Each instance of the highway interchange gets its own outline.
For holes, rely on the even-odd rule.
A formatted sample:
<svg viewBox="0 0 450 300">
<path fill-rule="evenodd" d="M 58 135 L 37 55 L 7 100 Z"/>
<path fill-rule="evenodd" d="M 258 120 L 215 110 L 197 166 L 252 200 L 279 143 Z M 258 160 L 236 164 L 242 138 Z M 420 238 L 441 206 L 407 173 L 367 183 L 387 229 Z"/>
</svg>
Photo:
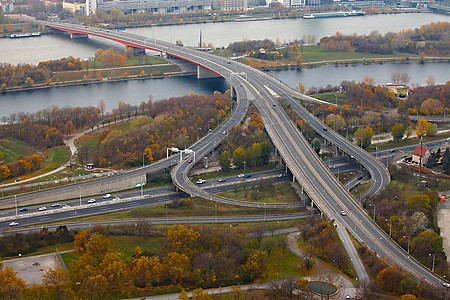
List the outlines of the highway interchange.
<svg viewBox="0 0 450 300">
<path fill-rule="evenodd" d="M 221 132 L 228 132 L 230 128 L 238 124 L 246 113 L 249 101 L 253 101 L 260 113 L 266 130 L 290 171 L 314 203 L 325 215 L 334 220 L 339 229 L 346 227 L 361 243 L 365 243 L 381 257 L 386 257 L 392 262 L 404 268 L 404 270 L 411 273 L 419 280 L 424 279 L 441 287 L 444 280 L 433 273 L 412 258 L 389 238 L 368 216 L 361 207 L 317 156 L 295 125 L 288 117 L 278 100 L 282 98 L 288 100 L 302 119 L 315 129 L 318 133 L 341 149 L 361 162 L 371 175 L 373 185 L 370 193 L 375 194 L 385 188 L 389 181 L 389 174 L 386 168 L 370 154 L 355 146 L 330 129 L 296 102 L 293 96 L 306 100 L 315 101 L 295 91 L 267 74 L 239 63 L 184 47 L 180 47 L 166 42 L 135 35 L 77 25 L 46 23 L 47 26 L 64 31 L 89 34 L 114 40 L 128 46 L 166 52 L 171 55 L 195 63 L 216 73 L 230 81 L 236 92 L 238 101 L 234 112 L 227 121 L 220 125 L 219 129 L 206 136 L 189 148 L 196 153 L 197 161 L 216 147 L 223 137 Z M 183 161 L 172 170 L 172 178 L 175 185 L 191 195 L 196 195 L 219 202 L 221 201 L 208 194 L 189 181 L 187 174 L 192 165 Z M 167 160 L 159 164 L 167 164 Z M 340 213 L 344 211 L 346 215 Z"/>
</svg>

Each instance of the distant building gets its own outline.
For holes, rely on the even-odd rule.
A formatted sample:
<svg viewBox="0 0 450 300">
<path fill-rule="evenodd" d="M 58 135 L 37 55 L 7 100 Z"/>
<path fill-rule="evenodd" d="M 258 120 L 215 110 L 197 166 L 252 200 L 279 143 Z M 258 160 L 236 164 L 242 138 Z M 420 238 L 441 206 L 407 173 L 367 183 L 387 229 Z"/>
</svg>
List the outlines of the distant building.
<svg viewBox="0 0 450 300">
<path fill-rule="evenodd" d="M 388 83 L 383 86 L 385 87 L 392 91 L 395 95 L 397 97 L 401 97 L 403 98 L 408 96 L 408 94 L 415 88 L 408 86 L 404 85 L 400 85 L 391 83 Z"/>
<path fill-rule="evenodd" d="M 128 14 L 142 12 L 167 13 L 172 13 L 196 11 L 211 10 L 211 0 L 86 0 L 86 14 L 88 15 L 95 14 L 96 8 L 106 13 L 110 13 L 114 8 L 120 11 L 124 14 Z"/>
<path fill-rule="evenodd" d="M 423 167 L 427 162 L 430 155 L 431 155 L 427 147 L 417 145 L 412 154 L 412 161 L 417 164 L 421 163 L 420 162 L 420 158 L 422 157 L 422 161 L 421 162 Z M 422 152 L 421 150 L 422 147 Z"/>
<path fill-rule="evenodd" d="M 82 2 L 75 0 L 64 0 L 63 3 L 63 9 L 72 13 L 77 13 L 83 15 L 87 14 L 86 13 L 86 2 Z"/>
<path fill-rule="evenodd" d="M 248 6 L 247 0 L 221 0 L 221 6 L 222 10 L 247 10 Z"/>
</svg>

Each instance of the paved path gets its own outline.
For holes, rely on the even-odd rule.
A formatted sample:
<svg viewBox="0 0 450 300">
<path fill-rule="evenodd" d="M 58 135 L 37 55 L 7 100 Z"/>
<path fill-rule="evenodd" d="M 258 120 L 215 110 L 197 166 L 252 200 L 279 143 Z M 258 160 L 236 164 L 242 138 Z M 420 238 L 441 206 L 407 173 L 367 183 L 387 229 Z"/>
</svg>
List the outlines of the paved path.
<svg viewBox="0 0 450 300">
<path fill-rule="evenodd" d="M 444 251 L 447 256 L 447 262 L 450 263 L 450 199 L 449 201 L 450 194 L 450 190 L 440 193 L 447 195 L 447 200 L 444 202 L 439 202 L 438 207 L 437 213 L 438 225 L 441 231 L 441 236 L 443 239 L 443 245 Z"/>
</svg>

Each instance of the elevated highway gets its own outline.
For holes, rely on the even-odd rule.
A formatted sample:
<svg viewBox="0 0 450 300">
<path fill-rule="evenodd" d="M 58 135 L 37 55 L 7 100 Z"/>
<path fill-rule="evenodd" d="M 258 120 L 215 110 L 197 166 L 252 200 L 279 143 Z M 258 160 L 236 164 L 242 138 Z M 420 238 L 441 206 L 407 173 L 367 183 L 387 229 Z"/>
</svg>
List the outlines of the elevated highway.
<svg viewBox="0 0 450 300">
<path fill-rule="evenodd" d="M 49 27 L 74 33 L 95 35 L 116 41 L 131 47 L 162 51 L 172 56 L 190 61 L 214 72 L 227 79 L 235 86 L 239 104 L 249 100 L 254 102 L 258 108 L 266 129 L 274 144 L 293 175 L 320 210 L 330 218 L 335 220 L 339 228 L 346 228 L 361 242 L 365 243 L 381 257 L 386 257 L 392 262 L 402 267 L 406 271 L 411 273 L 419 280 L 426 280 L 440 287 L 444 279 L 437 276 L 412 258 L 389 238 L 367 215 L 355 200 L 338 181 L 313 151 L 305 139 L 281 107 L 273 91 L 281 97 L 286 97 L 294 105 L 294 100 L 290 97 L 292 90 L 266 74 L 239 63 L 191 49 L 177 46 L 166 42 L 135 35 L 76 25 L 45 23 Z M 374 187 L 374 193 L 384 188 L 389 183 L 389 175 L 384 166 L 374 160 L 372 156 L 352 145 L 327 129 L 326 133 L 322 132 L 325 126 L 318 119 L 311 117 L 307 111 L 297 107 L 301 116 L 315 128 L 317 132 L 324 136 L 347 152 L 352 154 L 364 164 L 373 178 Z M 188 162 L 182 162 L 173 171 L 173 180 L 176 185 L 191 194 L 203 196 L 202 191 L 191 184 L 187 179 L 186 173 L 189 168 Z M 196 151 L 200 154 L 195 157 L 199 159 L 201 154 L 212 150 L 220 140 L 217 134 L 207 143 L 199 142 L 196 146 Z M 236 114 L 242 113 L 241 118 L 237 117 L 230 119 L 228 125 L 241 119 L 246 109 L 246 107 L 236 108 Z M 346 215 L 340 213 L 346 211 Z"/>
</svg>

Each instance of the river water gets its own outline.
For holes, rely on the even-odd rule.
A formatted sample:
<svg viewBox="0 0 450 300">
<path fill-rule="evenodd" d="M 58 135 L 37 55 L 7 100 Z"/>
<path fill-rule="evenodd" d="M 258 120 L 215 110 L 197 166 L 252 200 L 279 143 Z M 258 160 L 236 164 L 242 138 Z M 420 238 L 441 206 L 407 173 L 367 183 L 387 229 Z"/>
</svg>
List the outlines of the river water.
<svg viewBox="0 0 450 300">
<path fill-rule="evenodd" d="M 324 36 L 331 35 L 338 31 L 346 33 L 368 34 L 375 29 L 381 33 L 416 27 L 436 21 L 450 21 L 450 16 L 428 13 L 414 14 L 388 15 L 307 20 L 301 19 L 277 20 L 246 22 L 230 22 L 211 24 L 195 24 L 191 25 L 130 29 L 129 32 L 172 41 L 180 39 L 184 44 L 195 45 L 200 29 L 203 33 L 203 40 L 216 46 L 226 46 L 228 43 L 246 38 L 257 39 L 267 38 L 285 40 L 300 38 L 304 35 L 314 35 L 317 40 Z M 118 101 L 124 101 L 131 104 L 138 104 L 143 101 L 147 101 L 150 95 L 155 100 L 185 95 L 191 91 L 197 94 L 209 94 L 216 90 L 224 92 L 228 87 L 228 83 L 222 79 L 197 80 L 194 76 L 141 80 L 66 87 L 0 94 L 0 117 L 19 112 L 35 112 L 51 105 L 64 106 L 96 106 L 100 100 L 105 100 L 107 112 L 117 106 Z M 310 69 L 275 71 L 268 72 L 294 88 L 301 81 L 307 89 L 314 86 L 339 85 L 342 80 L 353 80 L 360 81 L 367 75 L 373 77 L 377 83 L 385 83 L 390 81 L 390 75 L 394 70 L 409 74 L 413 85 L 424 85 L 430 75 L 434 76 L 436 83 L 444 83 L 449 80 L 449 63 L 410 63 L 406 64 L 363 65 L 344 67 L 323 67 Z M 70 56 L 85 58 L 93 56 L 97 48 L 120 47 L 118 44 L 96 38 L 72 40 L 59 35 L 47 35 L 39 38 L 17 39 L 0 39 L 0 61 L 14 64 L 21 63 L 31 63 Z"/>
</svg>

